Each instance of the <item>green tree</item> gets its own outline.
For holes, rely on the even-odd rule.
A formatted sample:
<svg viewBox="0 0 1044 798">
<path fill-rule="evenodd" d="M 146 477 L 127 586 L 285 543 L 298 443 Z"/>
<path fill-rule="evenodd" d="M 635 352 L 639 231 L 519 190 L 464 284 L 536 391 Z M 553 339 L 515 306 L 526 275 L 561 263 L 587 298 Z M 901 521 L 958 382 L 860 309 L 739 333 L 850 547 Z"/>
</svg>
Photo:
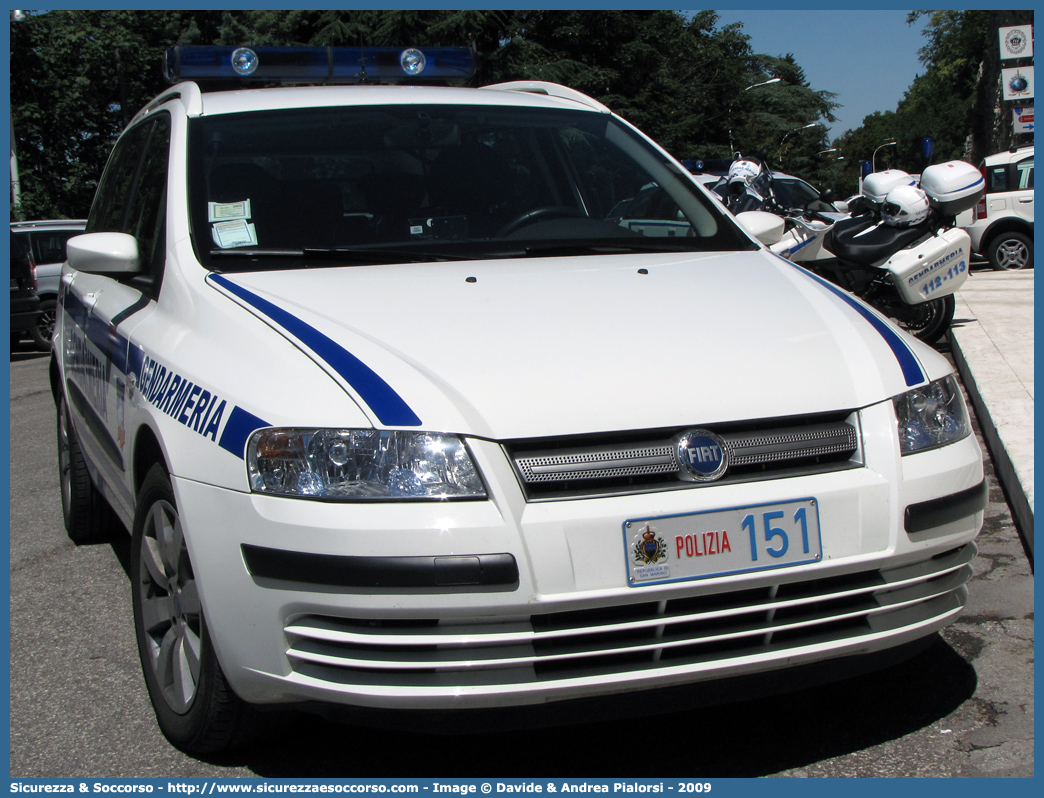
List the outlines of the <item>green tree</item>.
<svg viewBox="0 0 1044 798">
<path fill-rule="evenodd" d="M 892 111 L 874 113 L 864 118 L 863 123 L 859 128 L 847 131 L 835 139 L 833 146 L 844 155 L 844 169 L 837 190 L 842 197 L 857 193 L 861 172 L 862 161 L 870 162 L 878 171 L 890 168 L 906 168 L 907 164 L 897 156 L 898 139 L 897 135 L 898 127 L 897 114 Z M 888 141 L 896 141 L 896 146 L 885 146 Z"/>
<path fill-rule="evenodd" d="M 940 11 L 932 13 L 924 33 L 928 40 L 919 57 L 926 68 L 924 74 L 917 76 L 897 107 L 897 155 L 910 171 L 920 172 L 929 162 L 921 155 L 921 139 L 930 138 L 934 141 L 933 160 L 938 162 L 969 157 L 968 136 L 972 128 L 975 100 L 983 56 L 992 42 L 996 48 L 996 30 L 991 31 L 994 41 L 990 41 L 990 13 L 986 11 Z M 909 18 L 912 23 L 924 12 L 914 12 Z"/>
<path fill-rule="evenodd" d="M 914 173 L 922 171 L 929 163 L 957 159 L 978 163 L 984 156 L 1013 144 L 1010 104 L 1002 102 L 1001 75 L 997 30 L 1001 27 L 1023 24 L 1032 25 L 1032 10 L 912 11 L 908 18 L 910 24 L 927 18 L 924 32 L 926 43 L 918 55 L 925 71 L 915 78 L 894 112 L 877 113 L 865 118 L 860 128 L 847 132 L 835 141 L 835 146 L 845 154 L 844 186 L 850 191 L 855 192 L 859 174 L 858 165 L 861 160 L 870 160 L 873 150 L 883 141 L 895 138 L 897 145 L 879 157 L 878 168 L 889 165 Z M 932 138 L 933 152 L 930 160 L 923 155 L 922 140 Z"/>
<path fill-rule="evenodd" d="M 84 216 L 89 210 L 96 184 L 116 137 L 140 107 L 164 86 L 160 57 L 169 44 L 211 34 L 215 15 L 201 12 L 157 11 L 51 11 L 11 25 L 11 96 L 12 118 L 20 170 L 22 213 L 25 218 Z"/>
<path fill-rule="evenodd" d="M 730 128 L 741 150 L 785 158 L 785 166 L 808 176 L 820 166 L 812 154 L 824 148 L 822 128 L 791 132 L 814 120 L 832 120 L 832 94 L 812 90 L 792 56 L 754 56 L 739 23 L 718 29 L 718 16 L 709 10 L 687 17 L 675 11 L 571 10 L 531 11 L 217 10 L 213 11 L 49 11 L 12 26 L 12 116 L 22 181 L 22 209 L 24 218 L 85 216 L 112 143 L 135 112 L 165 87 L 160 58 L 174 44 L 379 46 L 412 45 L 472 46 L 478 60 L 473 86 L 512 80 L 545 80 L 563 83 L 605 103 L 679 157 L 728 157 Z M 746 86 L 779 76 L 780 84 L 745 93 Z"/>
<path fill-rule="evenodd" d="M 779 57 L 759 55 L 753 59 L 760 76 L 781 78 L 780 84 L 764 88 L 759 95 L 758 106 L 739 142 L 749 141 L 747 151 L 763 150 L 773 167 L 781 171 L 792 172 L 818 183 L 823 182 L 819 173 L 826 163 L 816 155 L 828 148 L 826 123 L 835 121 L 832 111 L 839 105 L 831 99 L 837 95 L 829 92 L 813 90 L 792 53 Z"/>
</svg>

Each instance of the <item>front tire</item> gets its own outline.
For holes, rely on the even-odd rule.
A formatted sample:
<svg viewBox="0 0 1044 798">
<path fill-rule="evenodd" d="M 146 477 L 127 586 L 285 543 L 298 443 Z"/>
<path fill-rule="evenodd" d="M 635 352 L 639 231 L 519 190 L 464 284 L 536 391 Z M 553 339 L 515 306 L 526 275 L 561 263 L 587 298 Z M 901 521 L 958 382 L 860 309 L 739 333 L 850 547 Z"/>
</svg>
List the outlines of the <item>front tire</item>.
<svg viewBox="0 0 1044 798">
<path fill-rule="evenodd" d="M 64 524 L 70 539 L 78 545 L 100 542 L 109 538 L 115 520 L 114 515 L 106 500 L 92 483 L 81 448 L 73 427 L 64 395 L 60 395 L 57 404 L 57 442 L 60 488 Z"/>
<path fill-rule="evenodd" d="M 50 351 L 51 341 L 56 319 L 57 303 L 54 299 L 41 300 L 40 307 L 40 314 L 35 325 L 30 331 L 31 336 L 38 349 L 45 352 Z"/>
<path fill-rule="evenodd" d="M 1007 232 L 999 235 L 990 243 L 987 252 L 988 261 L 994 270 L 1015 270 L 1033 268 L 1033 247 L 1032 240 L 1024 234 L 1013 232 Z"/>
<path fill-rule="evenodd" d="M 174 746 L 193 754 L 211 753 L 233 747 L 249 740 L 257 729 L 255 710 L 239 698 L 230 687 L 217 660 L 204 617 L 198 587 L 187 548 L 169 476 L 160 464 L 150 470 L 140 490 L 134 523 L 131 552 L 132 601 L 137 642 L 146 685 L 161 731 Z"/>
</svg>

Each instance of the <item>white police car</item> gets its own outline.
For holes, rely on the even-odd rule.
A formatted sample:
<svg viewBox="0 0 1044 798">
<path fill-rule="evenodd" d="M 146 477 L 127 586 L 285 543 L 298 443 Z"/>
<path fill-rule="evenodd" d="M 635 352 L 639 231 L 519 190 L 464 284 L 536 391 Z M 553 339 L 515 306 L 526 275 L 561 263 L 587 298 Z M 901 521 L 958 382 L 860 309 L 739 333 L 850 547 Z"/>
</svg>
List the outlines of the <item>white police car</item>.
<svg viewBox="0 0 1044 798">
<path fill-rule="evenodd" d="M 203 91 L 182 81 L 141 110 L 115 146 L 83 235 L 70 241 L 52 358 L 65 521 L 75 541 L 105 533 L 111 508 L 132 532 L 132 579 L 136 632 L 148 690 L 164 733 L 186 751 L 213 750 L 241 741 L 261 705 L 335 706 L 380 712 L 518 707 L 717 681 L 829 660 L 833 667 L 920 641 L 956 618 L 963 606 L 986 495 L 981 457 L 949 363 L 840 290 L 764 250 L 665 152 L 598 102 L 558 85 L 517 83 L 481 88 L 368 85 Z M 296 51 L 181 50 L 168 54 L 172 77 L 231 59 L 247 79 L 272 80 L 281 66 L 303 80 Z M 400 56 L 321 51 L 322 79 L 340 80 L 339 71 L 387 82 Z M 402 70 L 440 78 L 450 51 L 402 53 Z M 643 188 L 640 225 L 625 210 Z"/>
</svg>

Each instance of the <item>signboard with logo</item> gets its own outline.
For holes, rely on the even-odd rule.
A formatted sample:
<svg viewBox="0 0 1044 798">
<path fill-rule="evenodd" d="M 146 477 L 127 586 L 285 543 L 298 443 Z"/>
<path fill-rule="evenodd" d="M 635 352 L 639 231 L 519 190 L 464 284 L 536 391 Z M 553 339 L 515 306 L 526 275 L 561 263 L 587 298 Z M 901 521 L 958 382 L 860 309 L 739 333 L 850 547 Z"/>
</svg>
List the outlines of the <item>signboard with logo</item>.
<svg viewBox="0 0 1044 798">
<path fill-rule="evenodd" d="M 1009 101 L 1028 100 L 1033 99 L 1033 66 L 1006 68 L 1002 70 L 1003 99 Z"/>
<path fill-rule="evenodd" d="M 1033 38 L 1031 25 L 1025 25 L 999 28 L 1000 46 L 1000 59 L 1033 58 Z"/>
<path fill-rule="evenodd" d="M 1034 132 L 1034 110 L 1032 106 L 1026 107 L 1015 107 L 1013 110 L 1013 133 L 1030 133 Z"/>
</svg>

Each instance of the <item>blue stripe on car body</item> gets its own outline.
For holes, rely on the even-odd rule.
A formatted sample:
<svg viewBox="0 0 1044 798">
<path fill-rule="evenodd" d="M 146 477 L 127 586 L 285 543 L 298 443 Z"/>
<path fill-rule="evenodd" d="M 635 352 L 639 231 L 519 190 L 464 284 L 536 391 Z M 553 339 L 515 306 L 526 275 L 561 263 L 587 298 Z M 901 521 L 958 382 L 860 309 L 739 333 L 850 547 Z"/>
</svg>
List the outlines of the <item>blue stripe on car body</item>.
<svg viewBox="0 0 1044 798">
<path fill-rule="evenodd" d="M 813 273 L 786 259 L 776 255 L 781 260 L 824 286 L 844 301 L 870 323 L 885 341 L 897 359 L 907 385 L 911 387 L 924 383 L 927 379 L 915 354 L 890 325 L 846 291 Z"/>
<path fill-rule="evenodd" d="M 198 423 L 203 420 L 201 411 L 188 416 L 189 405 L 195 402 L 195 396 L 188 396 L 190 388 L 195 389 L 197 384 L 171 372 L 185 387 L 177 398 L 166 395 L 147 400 L 159 410 L 198 434 L 215 441 L 219 446 L 240 459 L 244 459 L 246 441 L 255 430 L 271 425 L 267 422 L 235 405 L 230 406 L 228 420 L 221 425 L 226 402 L 214 396 L 214 405 L 208 408 L 205 423 Z M 110 365 L 120 374 L 132 375 L 140 388 L 145 388 L 142 383 L 146 363 L 149 359 L 144 349 L 117 331 L 118 324 L 146 306 L 148 301 L 140 301 L 128 307 L 108 323 L 94 316 L 78 294 L 72 290 L 66 290 L 62 299 L 63 306 L 74 324 L 102 355 L 107 372 Z M 81 392 L 78 408 L 85 417 L 90 413 L 98 419 L 95 423 L 95 431 L 104 445 L 108 433 L 103 422 Z M 123 469 L 121 453 L 113 442 L 114 460 Z M 199 385 L 198 392 L 200 399 L 211 393 Z"/>
<path fill-rule="evenodd" d="M 383 424 L 390 426 L 417 427 L 421 425 L 421 420 L 398 394 L 378 375 L 368 366 L 334 341 L 299 318 L 221 275 L 211 273 L 207 278 L 261 313 L 290 333 L 323 360 L 355 390 Z"/>
<path fill-rule="evenodd" d="M 269 426 L 267 422 L 237 406 L 233 406 L 231 413 L 225 424 L 224 429 L 218 442 L 219 446 L 239 458 L 243 460 L 247 439 L 256 430 Z"/>
</svg>

